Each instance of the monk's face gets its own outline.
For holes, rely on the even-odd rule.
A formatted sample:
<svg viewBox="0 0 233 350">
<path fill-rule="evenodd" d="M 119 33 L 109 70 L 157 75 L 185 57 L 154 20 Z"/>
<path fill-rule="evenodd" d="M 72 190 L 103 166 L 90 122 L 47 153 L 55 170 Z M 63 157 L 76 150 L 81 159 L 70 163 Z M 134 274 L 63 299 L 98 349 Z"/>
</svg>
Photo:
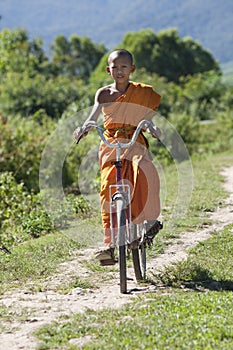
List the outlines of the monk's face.
<svg viewBox="0 0 233 350">
<path fill-rule="evenodd" d="M 130 58 L 126 55 L 119 55 L 115 52 L 109 59 L 109 66 L 107 66 L 107 71 L 112 77 L 116 82 L 121 83 L 128 82 L 130 74 L 134 72 L 135 68 L 135 67 L 131 62 Z"/>
</svg>

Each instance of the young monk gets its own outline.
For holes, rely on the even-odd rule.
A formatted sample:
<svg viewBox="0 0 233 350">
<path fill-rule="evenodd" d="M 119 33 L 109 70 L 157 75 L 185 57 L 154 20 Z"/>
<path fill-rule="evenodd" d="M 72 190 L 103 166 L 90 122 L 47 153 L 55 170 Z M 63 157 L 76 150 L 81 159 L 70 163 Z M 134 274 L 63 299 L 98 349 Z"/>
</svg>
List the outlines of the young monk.
<svg viewBox="0 0 233 350">
<path fill-rule="evenodd" d="M 119 49 L 114 51 L 109 55 L 108 60 L 107 72 L 113 79 L 113 83 L 97 90 L 95 97 L 95 102 L 92 111 L 90 115 L 82 127 L 78 127 L 74 132 L 74 136 L 77 140 L 84 136 L 83 131 L 87 122 L 97 120 L 102 111 L 104 118 L 105 136 L 110 143 L 117 139 L 121 142 L 127 142 L 132 136 L 139 122 L 144 119 L 151 120 L 160 103 L 160 95 L 153 90 L 151 86 L 140 83 L 130 82 L 130 75 L 135 71 L 135 67 L 131 53 L 127 50 Z M 157 219 L 160 213 L 160 184 L 157 171 L 152 162 L 148 150 L 148 142 L 143 133 L 141 131 L 136 142 L 130 149 L 122 150 L 122 169 L 124 182 L 130 185 L 131 189 L 131 210 L 133 222 L 137 224 L 147 221 L 147 233 L 153 236 L 163 227 Z M 115 150 L 109 148 L 101 141 L 99 153 L 101 172 L 101 190 L 100 194 L 101 212 L 104 231 L 104 242 L 106 249 L 99 251 L 96 256 L 99 260 L 114 260 L 114 252 L 111 246 L 110 217 L 110 199 L 109 186 L 116 183 L 115 167 L 112 163 L 115 159 Z M 161 134 L 160 130 L 154 125 L 148 132 L 154 137 L 159 138 Z"/>
</svg>

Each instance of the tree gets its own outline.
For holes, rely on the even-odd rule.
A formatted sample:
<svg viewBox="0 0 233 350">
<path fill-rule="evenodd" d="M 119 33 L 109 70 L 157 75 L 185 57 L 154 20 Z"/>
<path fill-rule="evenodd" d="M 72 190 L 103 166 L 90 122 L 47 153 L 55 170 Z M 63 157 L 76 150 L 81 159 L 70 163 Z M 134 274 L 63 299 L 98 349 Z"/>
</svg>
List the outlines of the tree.
<svg viewBox="0 0 233 350">
<path fill-rule="evenodd" d="M 180 77 L 213 70 L 217 72 L 221 72 L 219 66 L 210 53 L 206 50 L 197 42 L 189 38 L 181 39 L 176 29 L 172 28 L 160 32 L 156 35 L 153 31 L 149 29 L 138 32 L 134 32 L 126 34 L 120 46 L 132 52 L 134 56 L 136 64 L 138 68 L 145 68 L 148 73 L 156 73 L 161 76 L 166 77 L 168 81 L 179 82 Z"/>
<path fill-rule="evenodd" d="M 38 37 L 30 42 L 26 31 L 22 29 L 9 30 L 5 28 L 0 34 L 0 72 L 1 76 L 0 91 L 0 106 L 1 112 L 5 115 L 12 115 L 19 114 L 23 116 L 29 116 L 41 109 L 45 110 L 48 115 L 54 118 L 60 117 L 69 104 L 81 99 L 85 93 L 84 90 L 85 86 L 82 80 L 78 76 L 74 76 L 70 73 L 69 77 L 64 74 L 54 74 L 52 68 L 54 63 L 49 61 L 42 47 L 42 42 Z M 70 48 L 70 44 L 62 38 L 59 38 L 57 47 L 61 50 L 57 52 L 60 56 Z"/>
<path fill-rule="evenodd" d="M 87 81 L 91 73 L 95 68 L 99 62 L 100 58 L 104 55 L 107 50 L 102 44 L 94 44 L 89 38 L 85 37 L 80 37 L 76 35 L 71 35 L 70 40 L 67 40 L 65 36 L 61 35 L 56 37 L 54 42 L 52 46 L 53 56 L 53 60 L 52 65 L 54 74 L 72 77 L 77 76 Z"/>
<path fill-rule="evenodd" d="M 159 45 L 158 39 L 156 35 L 152 30 L 149 29 L 145 30 L 141 30 L 137 36 L 136 33 L 131 32 L 126 34 L 123 39 L 122 46 L 129 49 L 133 54 L 134 56 L 135 61 L 139 69 L 140 68 L 145 68 L 147 72 L 151 73 L 154 72 L 154 68 L 152 64 L 152 57 L 153 49 Z"/>
<path fill-rule="evenodd" d="M 67 107 L 73 102 L 81 100 L 85 94 L 85 84 L 79 79 L 71 79 L 67 77 L 57 76 L 59 77 L 48 78 L 46 75 L 38 74 L 31 78 L 26 71 L 24 74 L 11 72 L 5 75 L 4 84 L 0 84 L 0 109 L 4 115 L 12 115 L 19 114 L 22 116 L 29 116 L 37 112 L 38 110 L 43 109 L 51 118 L 59 118 Z"/>
<path fill-rule="evenodd" d="M 48 59 L 45 54 L 42 48 L 43 43 L 41 39 L 37 38 L 31 41 L 29 41 L 27 32 L 23 29 L 17 29 L 11 30 L 7 29 L 3 29 L 0 33 L 0 71 L 1 75 L 11 72 L 23 73 L 26 71 L 32 77 L 39 72 L 42 72 L 48 63 Z"/>
</svg>

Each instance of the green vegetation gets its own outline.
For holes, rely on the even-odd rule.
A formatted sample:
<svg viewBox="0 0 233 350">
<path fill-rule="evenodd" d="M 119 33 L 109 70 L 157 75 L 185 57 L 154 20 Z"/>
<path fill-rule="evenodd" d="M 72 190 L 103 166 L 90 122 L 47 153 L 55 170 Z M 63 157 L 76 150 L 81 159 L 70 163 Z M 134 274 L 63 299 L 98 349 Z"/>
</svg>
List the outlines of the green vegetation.
<svg viewBox="0 0 233 350">
<path fill-rule="evenodd" d="M 220 235 L 214 232 L 212 233 L 212 237 L 203 243 L 199 243 L 198 246 L 191 250 L 188 259 L 166 268 L 160 275 L 156 276 L 157 281 L 167 286 L 180 287 L 184 287 L 193 289 L 198 288 L 204 291 L 204 287 L 211 290 L 233 290 L 233 282 L 232 259 L 233 239 L 232 232 L 233 226 L 229 225 L 222 231 Z"/>
<path fill-rule="evenodd" d="M 223 77 L 225 82 L 229 84 L 230 85 L 232 85 L 233 83 L 233 61 L 231 61 L 229 62 L 221 65 L 221 68 L 223 72 L 224 77 Z"/>
<path fill-rule="evenodd" d="M 101 312 L 88 311 L 84 314 L 75 315 L 68 321 L 63 319 L 59 322 L 55 322 L 49 327 L 43 327 L 37 334 L 44 344 L 39 347 L 40 350 L 51 349 L 60 349 L 74 350 L 81 347 L 69 344 L 69 340 L 81 338 L 88 335 L 89 339 L 82 347 L 82 349 L 104 349 L 108 350 L 119 349 L 195 349 L 218 349 L 231 350 L 233 343 L 232 314 L 231 307 L 233 301 L 232 297 L 232 293 L 222 291 L 221 293 L 217 292 L 207 293 L 184 293 L 174 292 L 169 295 L 163 295 L 163 293 L 153 294 L 149 294 L 141 300 L 137 300 L 124 307 L 119 310 L 105 310 Z"/>
<path fill-rule="evenodd" d="M 137 68 L 141 68 L 145 69 L 147 73 L 155 73 L 166 78 L 169 81 L 173 81 L 178 83 L 181 76 L 192 75 L 196 73 L 201 73 L 212 70 L 219 72 L 219 66 L 210 53 L 202 48 L 200 44 L 194 41 L 190 38 L 181 39 L 176 29 L 171 29 L 160 32 L 156 35 L 153 31 L 148 29 L 133 33 L 134 32 L 127 33 L 123 39 L 120 47 L 126 47 L 129 51 L 133 52 L 135 61 Z M 107 58 L 105 55 L 97 71 L 98 73 L 102 73 L 106 64 Z"/>
<path fill-rule="evenodd" d="M 50 210 L 43 205 L 39 194 L 28 193 L 23 187 L 23 183 L 17 184 L 12 174 L 8 172 L 0 173 L 0 194 L 2 199 L 0 205 L 0 220 L 1 218 L 0 230 L 1 234 L 0 239 L 0 243 L 6 252 L 10 246 L 18 244 L 32 238 L 37 238 L 52 231 L 58 230 L 67 226 L 69 220 L 76 218 L 83 218 L 89 214 L 91 210 L 89 203 L 82 197 L 77 197 L 71 194 L 67 196 L 65 202 L 57 203 L 56 209 Z"/>
<path fill-rule="evenodd" d="M 27 321 L 32 314 L 33 312 L 33 310 L 28 308 L 23 308 L 19 310 L 12 310 L 11 308 L 4 306 L 1 305 L 0 308 L 0 316 L 2 323 L 1 321 L 0 328 L 0 333 L 5 332 L 7 331 L 7 327 L 4 326 L 3 321 L 11 323 L 15 320 L 16 320 L 19 322 L 23 322 Z M 13 333 L 15 329 L 12 326 L 11 330 Z"/>
<path fill-rule="evenodd" d="M 191 250 L 187 261 L 182 261 L 166 268 L 151 278 L 156 286 L 155 293 L 140 295 L 129 304 L 119 310 L 105 310 L 97 312 L 89 310 L 84 314 L 79 314 L 68 317 L 63 317 L 55 322 L 40 329 L 36 333 L 41 342 L 40 349 L 78 349 L 79 347 L 69 343 L 70 339 L 82 339 L 85 335 L 90 343 L 83 344 L 83 349 L 123 349 L 146 348 L 171 349 L 175 348 L 196 349 L 208 348 L 213 349 L 231 349 L 233 342 L 231 305 L 232 301 L 232 250 L 233 246 L 232 233 L 233 226 L 230 225 L 218 233 L 213 232 L 211 238 L 199 244 Z M 1 293 L 11 288 L 24 285 L 32 291 L 44 290 L 43 280 L 48 276 L 59 272 L 58 266 L 61 262 L 77 258 L 83 246 L 78 240 L 74 241 L 65 234 L 49 234 L 14 247 L 10 255 L 0 254 L 0 261 L 3 270 L 0 276 L 1 284 Z M 195 176 L 195 180 L 191 203 L 187 218 L 179 221 L 172 232 L 166 224 L 164 229 L 156 239 L 152 250 L 150 254 L 154 256 L 163 250 L 166 244 L 172 241 L 173 237 L 184 231 L 194 232 L 210 222 L 208 216 L 217 206 L 223 205 L 223 200 L 227 195 L 222 188 L 223 177 L 219 173 L 222 168 L 231 165 L 233 160 L 232 154 L 227 153 L 221 154 L 204 159 L 194 159 L 193 164 Z M 94 264 L 90 262 L 86 267 L 90 272 L 90 279 L 73 276 L 68 283 L 61 283 L 55 289 L 62 293 L 67 293 L 73 288 L 96 288 L 93 284 L 93 273 L 98 279 L 98 283 L 104 282 L 111 270 Z M 30 313 L 28 309 L 17 315 L 2 307 L 0 316 L 4 319 L 16 318 L 23 319 Z M 175 186 L 173 166 L 168 166 L 166 172 L 167 183 L 169 188 Z M 169 190 L 166 205 L 173 205 L 175 193 Z M 170 216 L 172 208 L 164 212 L 166 223 Z M 89 235 L 86 224 L 83 228 L 83 236 Z M 109 331 L 111 335 L 111 343 L 108 339 Z M 91 222 L 96 219 L 90 218 Z"/>
<path fill-rule="evenodd" d="M 7 255 L 1 254 L 0 258 L 1 260 L 1 266 L 0 277 L 1 283 L 0 292 L 1 294 L 10 288 L 13 288 L 21 286 L 32 281 L 34 281 L 30 289 L 33 291 L 37 291 L 41 290 L 41 282 L 47 277 L 57 272 L 58 265 L 63 262 L 76 257 L 76 251 L 82 247 L 82 246 L 79 242 L 75 241 L 63 234 L 53 233 L 39 238 L 36 240 L 29 240 L 23 244 L 20 245 L 11 250 L 11 254 Z"/>
</svg>

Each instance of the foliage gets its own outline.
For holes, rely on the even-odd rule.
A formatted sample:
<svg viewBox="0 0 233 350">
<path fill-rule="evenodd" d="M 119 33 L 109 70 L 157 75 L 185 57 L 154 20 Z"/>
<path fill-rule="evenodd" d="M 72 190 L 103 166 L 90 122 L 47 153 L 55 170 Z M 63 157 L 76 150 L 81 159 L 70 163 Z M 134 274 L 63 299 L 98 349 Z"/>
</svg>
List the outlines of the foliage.
<svg viewBox="0 0 233 350">
<path fill-rule="evenodd" d="M 36 74 L 41 72 L 45 68 L 48 63 L 48 59 L 45 54 L 42 48 L 42 41 L 38 38 L 31 41 L 29 39 L 26 30 L 22 29 L 16 29 L 11 31 L 10 29 L 3 29 L 0 33 L 0 58 L 1 56 L 0 65 L 0 70 L 1 76 L 11 72 L 22 73 L 27 72 L 29 77 L 33 78 Z"/>
<path fill-rule="evenodd" d="M 232 110 L 227 110 L 225 111 L 219 111 L 216 115 L 216 119 L 212 122 L 202 123 L 200 127 L 201 129 L 200 136 L 199 134 L 198 154 L 201 155 L 221 152 L 225 150 L 232 149 L 233 145 L 233 136 L 232 132 L 233 124 L 233 114 Z"/>
<path fill-rule="evenodd" d="M 4 241 L 20 241 L 28 237 L 36 237 L 42 233 L 54 228 L 53 224 L 55 218 L 59 227 L 66 227 L 68 221 L 74 215 L 83 215 L 81 207 L 85 202 L 79 203 L 71 196 L 62 204 L 57 206 L 53 216 L 47 217 L 41 206 L 39 195 L 39 172 L 42 154 L 51 136 L 55 138 L 55 150 L 47 155 L 50 166 L 46 175 L 50 179 L 53 174 L 62 173 L 62 182 L 66 194 L 71 193 L 79 194 L 82 185 L 82 192 L 96 192 L 99 188 L 99 172 L 97 156 L 99 139 L 93 131 L 77 146 L 69 147 L 63 165 L 56 163 L 57 159 L 61 156 L 64 138 L 72 139 L 72 131 L 88 116 L 88 109 L 93 103 L 95 90 L 101 85 L 110 83 L 111 79 L 105 70 L 106 61 L 105 48 L 101 45 L 94 44 L 89 39 L 72 35 L 68 41 L 62 34 L 56 38 L 53 47 L 53 56 L 49 60 L 42 48 L 42 42 L 38 38 L 30 41 L 26 31 L 21 29 L 10 30 L 5 28 L 0 34 L 0 71 L 1 75 L 0 90 L 0 108 L 2 116 L 0 118 L 0 165 L 2 173 L 10 173 L 4 181 L 10 176 L 11 197 L 15 193 L 18 209 L 3 209 L 3 221 L 5 232 Z M 195 156 L 225 151 L 233 146 L 232 127 L 233 86 L 225 83 L 220 74 L 218 66 L 211 56 L 197 43 L 187 38 L 181 39 L 176 30 L 172 29 L 156 34 L 151 30 L 143 30 L 138 33 L 128 33 L 123 40 L 133 51 L 138 68 L 134 75 L 136 79 L 152 85 L 163 96 L 159 111 L 182 138 L 190 155 Z M 165 165 L 173 162 L 171 155 L 167 149 L 156 141 L 150 141 L 152 154 Z M 162 68 L 157 73 L 153 61 L 162 64 L 163 60 L 169 63 L 164 74 Z M 173 71 L 176 82 L 168 81 Z M 189 73 L 181 57 L 185 62 L 189 59 Z M 213 123 L 203 124 L 203 120 L 211 120 Z M 9 210 L 13 212 L 11 219 L 7 217 Z M 78 170 L 81 165 L 83 173 L 81 177 Z M 13 238 L 11 238 L 11 224 L 13 228 Z M 175 147 L 171 136 L 171 147 Z M 25 209 L 19 204 L 25 202 Z M 95 66 L 100 59 L 99 67 Z M 78 208 L 78 214 L 73 212 Z M 78 118 L 74 118 L 77 112 Z M 61 131 L 59 135 L 57 127 Z M 170 57 L 166 56 L 169 51 Z"/>
<path fill-rule="evenodd" d="M 22 73 L 12 72 L 8 72 L 3 79 L 3 84 L 0 85 L 0 107 L 3 114 L 10 115 L 19 114 L 25 117 L 29 116 L 35 113 L 42 108 L 50 117 L 58 119 L 61 115 L 68 105 L 75 101 L 81 100 L 85 95 L 86 91 L 83 82 L 77 79 L 73 80 L 69 78 L 60 76 L 48 79 L 46 75 L 38 74 L 31 79 L 27 72 Z"/>
<path fill-rule="evenodd" d="M 90 73 L 95 67 L 100 58 L 106 50 L 103 46 L 92 43 L 89 38 L 80 38 L 76 36 L 71 36 L 70 43 L 62 36 L 57 37 L 53 46 L 54 55 L 51 63 L 42 48 L 42 42 L 37 38 L 32 41 L 30 41 L 25 30 L 21 29 L 10 30 L 5 28 L 0 34 L 0 54 L 1 58 L 0 65 L 1 80 L 0 87 L 0 108 L 1 112 L 7 115 L 19 114 L 23 116 L 28 116 L 34 114 L 40 109 L 44 109 L 47 114 L 53 118 L 59 118 L 68 106 L 74 102 L 80 101 L 80 107 L 87 103 L 86 98 L 89 94 L 83 80 L 87 80 Z"/>
<path fill-rule="evenodd" d="M 106 48 L 102 45 L 94 44 L 89 38 L 85 37 L 80 37 L 74 34 L 70 36 L 70 42 L 62 35 L 57 36 L 52 47 L 53 56 L 53 60 L 51 65 L 53 74 L 71 77 L 78 76 L 83 79 L 87 80 L 90 74 L 95 68 L 106 51 Z"/>
<path fill-rule="evenodd" d="M 130 32 L 125 35 L 122 42 L 119 46 L 131 51 L 134 57 L 135 63 L 138 68 L 143 68 L 150 74 L 155 73 L 165 78 L 169 81 L 179 82 L 180 77 L 189 75 L 193 75 L 197 73 L 201 73 L 212 70 L 220 74 L 220 68 L 218 63 L 214 59 L 211 54 L 207 51 L 197 42 L 189 38 L 181 39 L 176 29 L 171 29 L 159 32 L 157 35 L 151 29 L 144 29 L 138 32 Z M 105 55 L 97 68 L 97 72 L 104 71 L 107 55 Z"/>
<path fill-rule="evenodd" d="M 31 238 L 37 238 L 56 229 L 62 229 L 67 226 L 69 220 L 71 220 L 75 217 L 83 217 L 90 211 L 90 207 L 88 203 L 84 198 L 71 195 L 67 196 L 64 202 L 54 203 L 53 211 L 50 211 L 48 207 L 45 207 L 41 198 L 40 194 L 29 193 L 25 188 L 23 183 L 17 184 L 12 174 L 13 173 L 4 172 L 0 174 L 0 196 L 2 199 L 0 203 L 0 244 L 9 249 L 12 245 L 16 245 Z"/>
<path fill-rule="evenodd" d="M 231 59 L 231 61 L 221 65 L 221 66 L 223 73 L 223 78 L 225 83 L 227 83 L 227 84 L 232 86 L 233 84 L 233 62 Z"/>
<path fill-rule="evenodd" d="M 0 219 L 1 224 L 0 231 L 0 238 L 1 244 L 8 246 L 19 243 L 26 240 L 30 237 L 35 238 L 44 233 L 50 232 L 54 227 L 45 210 L 38 201 L 37 197 L 35 197 L 26 192 L 23 186 L 23 183 L 17 184 L 12 174 L 5 172 L 0 174 L 0 191 L 2 199 L 0 205 Z"/>
<path fill-rule="evenodd" d="M 227 87 L 222 81 L 221 76 L 212 71 L 201 73 L 196 74 L 192 77 L 181 78 L 180 82 L 182 91 L 182 95 L 179 102 L 177 100 L 177 109 L 178 113 L 181 109 L 185 109 L 191 112 L 195 116 L 202 120 L 208 120 L 213 119 L 217 109 L 226 109 L 228 108 L 227 104 L 223 104 L 223 99 L 227 92 Z"/>
<path fill-rule="evenodd" d="M 71 340 L 76 340 L 78 344 L 84 339 L 89 341 L 81 345 L 85 349 L 108 349 L 119 348 L 120 343 L 124 349 L 146 348 L 173 349 L 213 348 L 232 349 L 232 343 L 232 247 L 232 224 L 218 233 L 213 233 L 211 239 L 201 243 L 190 252 L 189 264 L 179 263 L 172 270 L 166 269 L 157 281 L 153 293 L 143 293 L 135 298 L 133 302 L 119 309 L 88 310 L 84 313 L 67 315 L 37 330 L 36 335 L 40 341 L 40 349 L 75 348 L 79 345 L 71 344 Z M 1 286 L 0 291 L 3 292 L 15 286 L 25 285 L 25 290 L 36 291 L 44 290 L 46 286 L 41 280 L 58 272 L 60 262 L 78 258 L 77 249 L 81 248 L 80 242 L 72 240 L 63 232 L 41 237 L 14 248 L 10 255 L 0 254 L 0 261 L 2 268 L 0 274 Z M 227 155 L 221 154 L 193 161 L 195 176 L 195 184 L 193 200 L 187 220 L 183 220 L 182 232 L 189 230 L 194 218 L 202 217 L 206 209 L 213 210 L 220 205 L 226 194 L 221 185 L 223 180 L 219 173 L 222 168 L 232 164 L 232 153 Z M 174 195 L 174 169 L 169 166 L 166 170 L 171 190 L 167 191 L 170 202 L 175 204 Z M 82 281 L 74 275 L 66 286 L 73 288 L 82 282 L 82 288 L 88 285 L 88 280 Z M 101 270 L 94 270 L 99 283 L 106 281 L 106 268 Z M 166 236 L 163 240 L 163 248 L 169 242 Z M 112 336 L 112 342 L 106 342 L 110 331 Z M 84 225 L 82 235 L 89 235 Z M 202 220 L 203 226 L 207 219 L 207 216 Z M 90 279 L 93 284 L 93 273 Z M 195 224 L 193 230 L 198 229 Z"/>
<path fill-rule="evenodd" d="M 89 38 L 72 35 L 68 41 L 62 34 L 56 38 L 52 47 L 52 60 L 49 60 L 42 48 L 42 43 L 39 39 L 29 40 L 27 33 L 24 29 L 9 30 L 5 28 L 1 33 L 1 63 L 0 70 L 2 74 L 2 80 L 0 86 L 0 106 L 1 112 L 7 115 L 14 115 L 29 116 L 35 113 L 40 109 L 44 109 L 46 114 L 54 118 L 59 118 L 74 102 L 79 109 L 88 106 L 93 103 L 95 90 L 102 84 L 108 84 L 111 80 L 105 71 L 106 61 L 106 50 L 103 46 L 92 43 Z M 219 105 L 219 101 L 225 92 L 225 86 L 220 80 L 219 67 L 210 54 L 196 42 L 189 38 L 181 39 L 175 29 L 170 29 L 156 34 L 151 30 L 143 30 L 138 33 L 129 33 L 125 35 L 122 44 L 133 52 L 139 73 L 136 77 L 141 77 L 152 84 L 158 85 L 163 97 L 162 109 L 165 113 L 172 109 L 176 112 L 184 111 L 196 113 L 200 119 L 208 119 L 214 108 Z M 177 84 L 169 84 L 166 80 L 174 80 Z M 212 70 L 212 75 L 207 73 L 203 74 L 203 72 Z M 100 60 L 99 67 L 95 67 Z M 90 74 L 90 84 L 88 83 Z M 166 64 L 166 67 L 160 66 Z"/>
<path fill-rule="evenodd" d="M 8 118 L 0 117 L 0 162 L 1 170 L 11 172 L 14 176 L 18 183 L 23 182 L 28 189 L 32 189 L 37 192 L 39 188 L 38 179 L 39 169 L 42 151 L 45 146 L 47 137 L 54 123 L 46 115 L 42 110 L 33 117 L 26 119 L 18 117 Z"/>
<path fill-rule="evenodd" d="M 181 137 L 190 154 L 193 154 L 198 148 L 198 143 L 197 141 L 200 134 L 200 124 L 199 119 L 194 116 L 191 114 L 187 114 L 183 112 L 183 114 L 170 114 L 170 118 L 169 119 L 172 124 L 175 128 Z M 175 147 L 174 144 L 173 147 Z"/>
</svg>

